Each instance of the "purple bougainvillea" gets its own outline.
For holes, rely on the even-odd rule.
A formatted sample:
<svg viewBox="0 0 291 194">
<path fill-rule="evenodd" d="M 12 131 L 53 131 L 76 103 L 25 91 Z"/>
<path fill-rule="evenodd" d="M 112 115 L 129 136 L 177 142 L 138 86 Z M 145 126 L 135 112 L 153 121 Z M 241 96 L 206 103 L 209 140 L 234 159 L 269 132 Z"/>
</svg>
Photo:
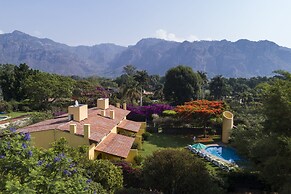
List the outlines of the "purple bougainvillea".
<svg viewBox="0 0 291 194">
<path fill-rule="evenodd" d="M 146 118 L 150 118 L 153 114 L 156 114 L 161 115 L 164 110 L 172 110 L 173 108 L 172 106 L 165 104 L 152 104 L 154 105 L 144 106 L 132 106 L 130 105 L 126 108 L 129 110 L 134 114 L 140 115 L 146 117 Z"/>
</svg>

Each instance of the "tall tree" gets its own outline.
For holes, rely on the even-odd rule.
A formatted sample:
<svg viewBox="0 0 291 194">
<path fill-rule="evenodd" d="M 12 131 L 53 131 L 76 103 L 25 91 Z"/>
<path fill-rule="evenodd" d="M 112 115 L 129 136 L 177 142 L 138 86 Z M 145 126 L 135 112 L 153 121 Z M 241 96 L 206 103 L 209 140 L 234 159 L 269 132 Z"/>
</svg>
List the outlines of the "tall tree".
<svg viewBox="0 0 291 194">
<path fill-rule="evenodd" d="M 136 85 L 139 87 L 140 91 L 140 106 L 144 105 L 143 104 L 143 94 L 145 87 L 149 84 L 147 83 L 149 80 L 149 76 L 146 70 L 141 70 L 143 71 L 136 71 L 136 74 L 134 76 L 135 82 L 136 80 L 138 84 Z"/>
<path fill-rule="evenodd" d="M 220 75 L 211 79 L 210 84 L 209 82 L 209 87 L 211 95 L 212 95 L 215 100 L 222 100 L 223 98 L 224 97 L 229 94 L 229 88 L 227 84 L 227 80 L 223 77 Z"/>
<path fill-rule="evenodd" d="M 49 104 L 60 98 L 70 98 L 72 95 L 73 88 L 74 84 L 74 80 L 73 80 L 69 77 L 62 76 L 54 74 L 44 73 L 45 72 L 40 72 L 31 76 L 27 79 L 25 84 L 26 90 L 30 92 L 29 98 L 35 105 L 37 107 L 45 109 L 48 108 Z"/>
<path fill-rule="evenodd" d="M 4 100 L 9 101 L 13 99 L 14 100 L 20 101 L 25 99 L 29 93 L 26 89 L 24 84 L 26 80 L 30 76 L 34 74 L 39 71 L 30 69 L 28 65 L 24 64 L 20 64 L 19 66 L 8 64 L 4 65 L 0 65 L 0 85 L 2 89 L 3 93 Z"/>
<path fill-rule="evenodd" d="M 265 120 L 262 123 L 261 127 L 251 126 L 247 128 L 243 126 L 238 127 L 238 129 L 234 130 L 232 137 L 234 145 L 243 153 L 245 153 L 254 163 L 257 169 L 261 174 L 262 178 L 268 182 L 272 186 L 272 190 L 287 194 L 291 192 L 291 130 L 290 126 L 291 110 L 291 73 L 279 71 L 279 75 L 274 78 L 268 83 L 263 84 L 259 86 L 261 94 L 261 99 L 263 103 L 263 109 L 261 113 L 265 116 Z"/>
<path fill-rule="evenodd" d="M 198 71 L 197 72 L 199 75 L 201 79 L 199 80 L 201 80 L 200 89 L 200 93 L 199 98 L 201 99 L 205 99 L 205 90 L 208 84 L 207 74 L 206 72 Z"/>
<path fill-rule="evenodd" d="M 15 91 L 15 84 L 14 84 L 16 79 L 15 74 L 14 68 L 15 66 L 10 64 L 6 64 L 4 65 L 0 65 L 0 84 L 2 89 L 3 95 L 4 100 L 9 101 L 16 98 Z"/>
<path fill-rule="evenodd" d="M 199 74 L 193 72 L 192 68 L 185 66 L 181 65 L 167 71 L 165 78 L 165 80 L 164 91 L 165 99 L 173 103 L 174 104 L 182 104 L 186 101 L 190 101 L 194 99 L 197 99 L 201 82 Z"/>
</svg>

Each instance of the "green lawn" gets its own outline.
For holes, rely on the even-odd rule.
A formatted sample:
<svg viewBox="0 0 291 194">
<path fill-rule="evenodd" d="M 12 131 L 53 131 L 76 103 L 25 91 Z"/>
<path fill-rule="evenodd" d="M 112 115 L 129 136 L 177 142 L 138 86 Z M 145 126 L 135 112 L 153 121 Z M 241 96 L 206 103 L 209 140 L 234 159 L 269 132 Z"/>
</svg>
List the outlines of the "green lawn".
<svg viewBox="0 0 291 194">
<path fill-rule="evenodd" d="M 159 134 L 155 133 L 151 135 L 147 141 L 144 141 L 143 148 L 143 150 L 140 150 L 139 153 L 143 156 L 147 156 L 151 154 L 155 151 L 162 148 L 183 148 L 188 145 L 191 144 L 193 144 L 193 139 L 192 141 L 193 136 L 189 135 L 177 135 Z"/>
<path fill-rule="evenodd" d="M 159 149 L 168 148 L 181 148 L 181 149 L 190 144 L 193 144 L 193 135 L 172 135 L 153 133 L 146 142 L 145 140 L 143 144 L 143 149 L 139 151 L 139 154 L 143 157 L 149 156 L 150 155 L 155 151 Z M 206 164 L 206 168 L 208 169 L 211 174 L 215 174 L 220 171 L 221 171 L 218 167 L 203 159 L 202 159 Z"/>
<path fill-rule="evenodd" d="M 3 114 L 6 116 L 10 116 L 8 117 L 14 118 L 19 117 L 24 115 L 28 115 L 34 112 L 11 112 L 7 114 Z"/>
</svg>

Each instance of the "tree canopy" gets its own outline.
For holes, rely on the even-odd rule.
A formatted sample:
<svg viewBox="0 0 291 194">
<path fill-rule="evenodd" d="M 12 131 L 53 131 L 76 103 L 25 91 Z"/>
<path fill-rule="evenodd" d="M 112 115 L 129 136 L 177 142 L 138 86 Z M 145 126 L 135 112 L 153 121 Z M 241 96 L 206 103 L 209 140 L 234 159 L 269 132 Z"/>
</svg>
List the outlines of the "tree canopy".
<svg viewBox="0 0 291 194">
<path fill-rule="evenodd" d="M 1 137 L 0 142 L 0 171 L 1 175 L 0 180 L 0 192 L 7 193 L 95 193 L 93 192 L 102 194 L 109 193 L 113 193 L 122 186 L 122 175 L 120 169 L 108 161 L 101 160 L 99 161 L 89 161 L 86 153 L 86 149 L 81 147 L 76 149 L 69 147 L 64 139 L 61 140 L 53 144 L 52 148 L 45 150 L 40 150 L 32 146 L 30 140 L 30 134 L 17 133 L 12 127 L 11 129 L 5 129 L 0 132 Z"/>
<path fill-rule="evenodd" d="M 198 98 L 200 86 L 202 82 L 202 81 L 198 73 L 193 72 L 192 68 L 186 66 L 180 65 L 178 66 L 173 68 L 167 71 L 166 75 L 165 76 L 165 83 L 163 91 L 164 91 L 165 99 L 175 104 L 183 104 L 184 102 L 194 100 Z"/>
<path fill-rule="evenodd" d="M 167 149 L 154 152 L 152 156 L 149 157 L 145 160 L 144 165 L 143 173 L 145 178 L 145 182 L 148 187 L 154 190 L 161 191 L 166 194 L 177 193 L 192 194 L 209 193 L 219 193 L 218 187 L 213 181 L 205 166 L 205 165 L 202 161 L 186 150 L 181 150 Z"/>
<path fill-rule="evenodd" d="M 261 125 L 247 126 L 240 126 L 235 130 L 233 131 L 232 140 L 234 145 L 252 161 L 261 174 L 261 177 L 269 183 L 274 191 L 279 191 L 282 193 L 290 193 L 291 189 L 290 185 L 291 179 L 291 151 L 290 147 L 291 143 L 290 123 L 291 113 L 291 73 L 280 71 L 278 76 L 263 85 L 259 86 L 261 93 L 261 99 L 263 107 L 259 114 L 264 115 L 264 119 Z"/>
</svg>

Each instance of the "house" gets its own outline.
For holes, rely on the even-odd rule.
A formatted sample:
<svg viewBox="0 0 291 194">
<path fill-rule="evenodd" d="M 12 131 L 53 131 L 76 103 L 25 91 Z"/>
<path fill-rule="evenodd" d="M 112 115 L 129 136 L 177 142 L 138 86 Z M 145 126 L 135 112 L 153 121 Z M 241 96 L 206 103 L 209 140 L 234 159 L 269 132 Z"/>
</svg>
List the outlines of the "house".
<svg viewBox="0 0 291 194">
<path fill-rule="evenodd" d="M 46 149 L 51 147 L 51 144 L 61 138 L 67 139 L 69 145 L 75 147 L 86 145 L 89 147 L 88 154 L 89 159 L 122 159 L 131 162 L 138 153 L 138 149 L 132 149 L 134 142 L 139 147 L 141 147 L 142 139 L 142 134 L 145 130 L 145 123 L 127 120 L 126 116 L 131 112 L 127 110 L 125 102 L 122 109 L 119 103 L 117 103 L 117 107 L 109 105 L 109 98 L 102 98 L 97 100 L 97 106 L 89 109 L 87 105 L 77 103 L 74 105 L 68 107 L 68 114 L 61 115 L 53 119 L 46 120 L 23 128 L 18 129 L 18 132 L 30 133 L 32 138 L 32 143 L 37 147 L 41 147 Z"/>
</svg>

